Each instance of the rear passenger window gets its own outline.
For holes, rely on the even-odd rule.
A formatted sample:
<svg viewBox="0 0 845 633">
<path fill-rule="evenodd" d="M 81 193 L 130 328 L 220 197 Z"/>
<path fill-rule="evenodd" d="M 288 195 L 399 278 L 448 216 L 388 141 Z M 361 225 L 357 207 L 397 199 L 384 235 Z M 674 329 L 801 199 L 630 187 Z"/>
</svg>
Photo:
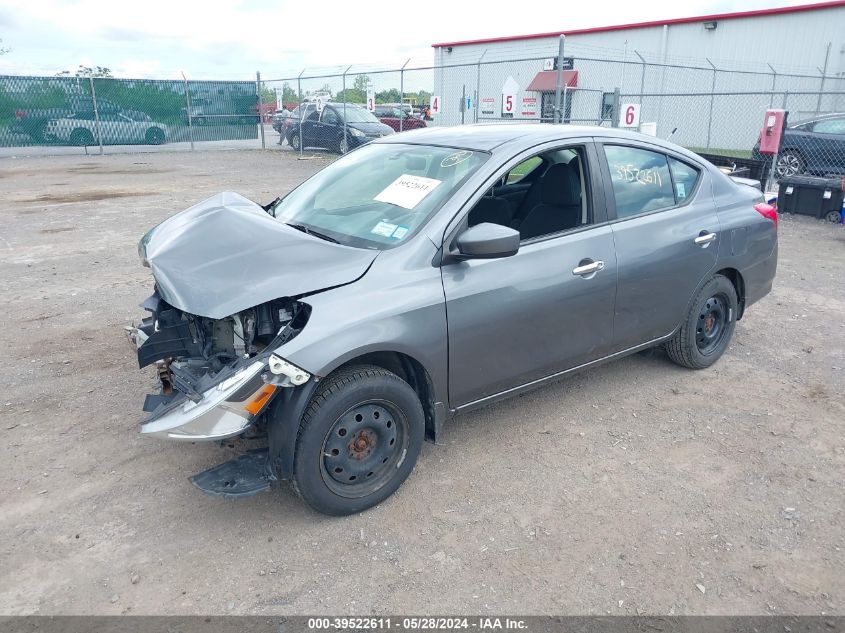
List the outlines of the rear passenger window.
<svg viewBox="0 0 845 633">
<path fill-rule="evenodd" d="M 694 189 L 700 174 L 699 170 L 687 164 L 673 158 L 669 158 L 669 163 L 675 190 L 675 196 L 677 204 L 682 204 L 690 196 Z"/>
<path fill-rule="evenodd" d="M 638 148 L 606 145 L 604 149 L 608 161 L 616 205 L 617 218 L 622 218 L 660 209 L 672 207 L 676 204 L 667 158 L 664 154 Z"/>
</svg>

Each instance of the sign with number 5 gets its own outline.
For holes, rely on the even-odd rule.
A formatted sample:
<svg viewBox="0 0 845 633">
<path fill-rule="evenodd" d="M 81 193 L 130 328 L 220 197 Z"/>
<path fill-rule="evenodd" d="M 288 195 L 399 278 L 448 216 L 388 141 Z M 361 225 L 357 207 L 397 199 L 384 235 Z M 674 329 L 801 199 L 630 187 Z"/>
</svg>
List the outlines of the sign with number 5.
<svg viewBox="0 0 845 633">
<path fill-rule="evenodd" d="M 514 109 L 514 95 L 510 94 L 502 94 L 502 110 L 503 114 L 513 113 Z"/>
<path fill-rule="evenodd" d="M 640 118 L 640 104 L 622 104 L 620 107 L 620 114 L 619 127 L 629 127 L 634 128 L 639 126 Z"/>
</svg>

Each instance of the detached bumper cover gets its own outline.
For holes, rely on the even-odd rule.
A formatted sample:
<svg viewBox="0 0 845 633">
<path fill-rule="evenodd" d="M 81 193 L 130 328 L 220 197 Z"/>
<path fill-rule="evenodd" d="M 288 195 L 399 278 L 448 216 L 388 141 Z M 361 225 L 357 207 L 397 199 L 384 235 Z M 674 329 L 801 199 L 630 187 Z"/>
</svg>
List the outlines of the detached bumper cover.
<svg viewBox="0 0 845 633">
<path fill-rule="evenodd" d="M 255 416 L 245 409 L 245 405 L 263 385 L 260 374 L 267 367 L 264 361 L 256 361 L 239 370 L 229 377 L 201 393 L 201 397 L 195 401 L 184 395 L 177 396 L 171 401 L 159 405 L 140 429 L 141 434 L 170 440 L 211 441 L 223 439 L 238 435 L 250 426 Z"/>
</svg>

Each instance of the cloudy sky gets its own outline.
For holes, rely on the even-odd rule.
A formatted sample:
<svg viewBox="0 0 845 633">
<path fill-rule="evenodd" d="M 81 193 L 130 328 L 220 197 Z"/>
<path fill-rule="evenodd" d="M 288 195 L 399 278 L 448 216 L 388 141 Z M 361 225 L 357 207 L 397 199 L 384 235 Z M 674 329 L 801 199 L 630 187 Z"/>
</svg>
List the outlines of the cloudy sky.
<svg viewBox="0 0 845 633">
<path fill-rule="evenodd" d="M 628 0 L 605 0 L 601 2 L 522 3 L 511 0 L 462 1 L 404 0 L 384 3 L 360 0 L 286 1 L 256 0 L 197 1 L 193 0 L 78 0 L 0 0 L 0 37 L 11 52 L 0 56 L 0 74 L 52 74 L 84 64 L 110 67 L 116 76 L 133 77 L 178 78 L 183 71 L 190 78 L 250 79 L 258 69 L 265 78 L 289 76 L 304 67 L 326 67 L 354 63 L 402 63 L 409 57 L 421 65 L 433 63 L 431 44 L 436 42 L 581 28 L 800 4 L 786 0 L 705 0 L 632 2 Z"/>
</svg>

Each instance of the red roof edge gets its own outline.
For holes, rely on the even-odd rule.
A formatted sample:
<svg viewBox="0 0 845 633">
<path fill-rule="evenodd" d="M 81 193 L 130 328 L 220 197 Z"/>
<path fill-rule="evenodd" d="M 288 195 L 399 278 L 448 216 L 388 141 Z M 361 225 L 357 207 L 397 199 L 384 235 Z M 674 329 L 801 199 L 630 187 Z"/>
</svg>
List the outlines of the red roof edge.
<svg viewBox="0 0 845 633">
<path fill-rule="evenodd" d="M 831 2 L 824 2 L 802 5 L 736 12 L 636 23 L 562 31 L 523 35 L 499 37 L 431 44 L 433 48 L 453 46 L 503 42 L 553 37 L 557 37 L 562 34 L 568 36 L 602 32 L 606 32 L 669 25 L 752 17 L 785 14 L 845 6 L 845 0 L 835 0 Z"/>
</svg>

